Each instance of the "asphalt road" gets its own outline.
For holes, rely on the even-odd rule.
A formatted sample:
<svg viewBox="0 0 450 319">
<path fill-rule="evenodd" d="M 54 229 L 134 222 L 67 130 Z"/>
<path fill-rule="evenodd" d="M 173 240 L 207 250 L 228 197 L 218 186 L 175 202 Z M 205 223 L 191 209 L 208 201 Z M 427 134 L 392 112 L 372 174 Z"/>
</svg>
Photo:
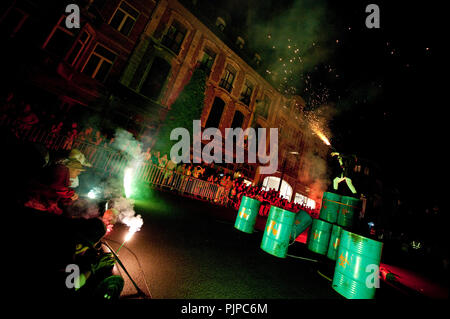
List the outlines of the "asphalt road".
<svg viewBox="0 0 450 319">
<path fill-rule="evenodd" d="M 155 192 L 150 200 L 135 202 L 135 211 L 143 217 L 144 223 L 141 229 L 119 252 L 119 257 L 139 287 L 154 299 L 321 299 L 343 299 L 331 287 L 331 283 L 317 273 L 319 263 L 289 257 L 283 258 L 274 257 L 259 248 L 263 234 L 260 230 L 252 234 L 242 233 L 234 228 L 236 211 L 196 200 L 181 197 L 175 194 Z M 117 249 L 123 241 L 128 227 L 117 224 L 113 232 L 107 239 L 112 249 Z M 296 242 L 289 247 L 289 254 L 315 259 L 319 256 L 307 250 L 304 244 Z M 121 269 L 126 280 L 122 297 L 133 297 L 136 290 Z M 256 229 L 263 229 L 266 220 L 258 218 Z"/>
</svg>

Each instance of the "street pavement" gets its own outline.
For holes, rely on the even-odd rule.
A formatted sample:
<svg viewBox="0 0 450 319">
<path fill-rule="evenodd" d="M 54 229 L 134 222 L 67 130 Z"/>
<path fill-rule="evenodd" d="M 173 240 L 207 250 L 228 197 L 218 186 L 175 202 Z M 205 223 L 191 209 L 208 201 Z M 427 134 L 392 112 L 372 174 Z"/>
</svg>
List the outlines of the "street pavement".
<svg viewBox="0 0 450 319">
<path fill-rule="evenodd" d="M 155 191 L 149 200 L 135 202 L 135 211 L 142 216 L 144 223 L 141 229 L 119 250 L 119 257 L 136 283 L 143 292 L 155 299 L 343 299 L 331 287 L 331 282 L 317 272 L 319 263 L 290 257 L 280 258 L 271 255 L 260 249 L 263 232 L 258 230 L 252 234 L 243 233 L 234 228 L 236 212 L 230 209 L 193 199 L 184 198 L 179 195 Z M 114 230 L 106 240 L 114 250 L 119 249 L 127 231 L 127 226 L 117 224 Z M 296 242 L 289 247 L 288 254 L 317 260 L 317 255 L 307 250 L 305 244 Z M 126 281 L 122 297 L 133 297 L 136 290 L 124 272 L 119 268 Z M 258 217 L 256 228 L 263 229 L 266 219 Z"/>
</svg>

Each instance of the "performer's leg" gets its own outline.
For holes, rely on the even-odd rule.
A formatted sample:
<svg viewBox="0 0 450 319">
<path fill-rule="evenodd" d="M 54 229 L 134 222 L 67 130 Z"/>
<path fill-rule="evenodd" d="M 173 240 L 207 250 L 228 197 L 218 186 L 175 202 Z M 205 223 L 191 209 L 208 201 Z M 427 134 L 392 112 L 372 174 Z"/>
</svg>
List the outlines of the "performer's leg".
<svg viewBox="0 0 450 319">
<path fill-rule="evenodd" d="M 353 194 L 356 194 L 357 192 L 355 188 L 352 183 L 351 179 L 347 177 L 345 178 L 347 185 Z"/>
<path fill-rule="evenodd" d="M 338 184 L 344 180 L 345 178 L 341 176 L 342 177 L 336 177 L 333 181 L 333 186 L 334 190 L 337 190 L 338 188 Z"/>
<path fill-rule="evenodd" d="M 339 177 L 336 177 L 333 181 L 333 189 L 336 190 L 338 189 L 339 179 Z"/>
</svg>

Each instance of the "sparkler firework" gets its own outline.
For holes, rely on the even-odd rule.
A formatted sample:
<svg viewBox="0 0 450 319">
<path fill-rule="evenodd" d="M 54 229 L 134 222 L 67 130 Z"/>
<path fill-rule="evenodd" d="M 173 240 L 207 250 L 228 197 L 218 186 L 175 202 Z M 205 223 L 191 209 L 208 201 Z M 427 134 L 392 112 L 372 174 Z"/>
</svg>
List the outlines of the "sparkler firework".
<svg viewBox="0 0 450 319">
<path fill-rule="evenodd" d="M 328 139 L 321 131 L 317 129 L 313 129 L 316 134 L 325 144 L 329 146 L 331 145 Z"/>
<path fill-rule="evenodd" d="M 312 132 L 320 138 L 326 145 L 331 146 L 331 144 L 327 135 L 329 136 L 327 123 L 328 123 L 327 117 L 333 116 L 333 110 L 325 104 L 314 111 L 305 112 L 305 117 L 310 128 Z"/>
<path fill-rule="evenodd" d="M 116 252 L 117 254 L 122 247 L 122 246 L 132 238 L 135 232 L 139 231 L 143 223 L 143 221 L 140 214 L 136 216 L 130 217 L 126 217 L 121 221 L 129 227 L 129 229 L 122 244 Z"/>
</svg>

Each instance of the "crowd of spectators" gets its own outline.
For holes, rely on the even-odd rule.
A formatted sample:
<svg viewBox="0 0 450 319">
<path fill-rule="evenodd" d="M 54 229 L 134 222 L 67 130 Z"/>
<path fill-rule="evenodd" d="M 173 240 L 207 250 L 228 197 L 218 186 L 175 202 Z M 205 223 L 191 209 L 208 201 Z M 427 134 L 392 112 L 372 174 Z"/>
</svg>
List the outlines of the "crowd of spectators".
<svg viewBox="0 0 450 319">
<path fill-rule="evenodd" d="M 176 164 L 168 158 L 167 153 L 161 156 L 160 152 L 149 152 L 146 160 L 150 161 L 155 165 L 170 172 L 175 172 L 184 176 L 191 177 L 221 186 L 224 190 L 224 196 L 228 197 L 228 206 L 236 210 L 238 209 L 243 196 L 245 196 L 256 199 L 262 202 L 261 208 L 259 214 L 263 216 L 267 216 L 271 206 L 279 207 L 295 213 L 302 209 L 312 216 L 318 216 L 318 210 L 309 207 L 302 203 L 295 203 L 282 196 L 279 191 L 272 189 L 267 189 L 260 185 L 253 185 L 248 181 L 243 178 L 240 172 L 234 172 L 226 171 L 223 167 L 218 166 L 213 163 L 187 164 L 184 163 Z"/>
<path fill-rule="evenodd" d="M 10 91 L 1 99 L 0 106 L 0 125 L 6 126 L 10 126 L 16 137 L 21 138 L 25 136 L 31 139 L 42 139 L 46 147 L 49 148 L 56 142 L 62 143 L 61 148 L 65 150 L 71 150 L 76 140 L 98 146 L 110 146 L 114 140 L 110 138 L 105 134 L 89 125 L 82 126 L 73 114 L 68 113 L 61 110 L 58 112 L 50 112 L 45 108 L 39 108 L 39 106 L 28 102 L 26 99 L 16 96 L 14 92 Z"/>
<path fill-rule="evenodd" d="M 115 139 L 90 126 L 83 127 L 74 119 L 69 119 L 67 114 L 46 114 L 46 110 L 38 110 L 21 98 L 17 98 L 13 92 L 9 92 L 4 98 L 0 106 L 1 112 L 0 124 L 13 122 L 11 126 L 13 132 L 18 138 L 29 135 L 32 129 L 41 130 L 47 133 L 44 144 L 47 148 L 51 148 L 58 138 L 62 137 L 61 149 L 70 150 L 75 146 L 75 142 L 87 143 L 95 148 L 88 153 L 91 157 L 99 147 L 113 148 Z M 240 173 L 230 171 L 213 163 L 189 164 L 175 164 L 167 154 L 162 154 L 158 151 L 152 150 L 147 142 L 144 150 L 139 150 L 143 155 L 144 160 L 170 173 L 175 172 L 182 175 L 191 177 L 221 186 L 224 190 L 224 194 L 229 197 L 228 206 L 237 209 L 243 196 L 255 198 L 263 202 L 260 214 L 267 216 L 270 205 L 280 207 L 290 211 L 296 212 L 302 209 L 312 214 L 315 212 L 304 205 L 291 202 L 281 196 L 279 192 L 273 189 L 265 189 L 261 186 L 252 186 L 245 182 Z M 130 144 L 125 149 L 135 146 Z"/>
<path fill-rule="evenodd" d="M 256 199 L 262 202 L 261 208 L 259 214 L 263 216 L 267 216 L 269 212 L 270 206 L 275 206 L 296 213 L 301 210 L 306 211 L 308 214 L 313 215 L 318 214 L 318 211 L 307 206 L 302 203 L 296 203 L 285 198 L 280 193 L 280 192 L 274 189 L 265 189 L 260 186 L 253 186 L 236 180 L 230 192 L 230 200 L 235 209 L 238 209 L 243 196 L 245 196 Z"/>
<path fill-rule="evenodd" d="M 42 174 L 31 177 L 23 167 L 27 166 L 31 170 L 29 163 L 21 165 L 25 158 L 19 160 L 11 158 L 7 164 L 18 166 L 13 172 L 22 171 L 23 176 L 14 178 L 19 186 L 15 187 L 15 194 L 21 194 L 14 209 L 22 211 L 17 222 L 25 225 L 23 229 L 29 236 L 42 238 L 41 242 L 46 248 L 45 260 L 39 270 L 49 281 L 48 297 L 62 292 L 69 293 L 66 297 L 72 297 L 90 293 L 95 287 L 97 278 L 103 278 L 110 275 L 116 260 L 101 248 L 101 240 L 111 232 L 117 216 L 109 210 L 89 218 L 80 218 L 74 212 L 82 201 L 74 190 L 78 174 L 85 170 L 84 156 L 82 160 L 70 157 L 71 151 L 68 157 L 61 162 L 53 161 L 42 166 Z M 0 102 L 0 126 L 8 131 L 17 146 L 24 145 L 19 140 L 35 143 L 39 134 L 47 136 L 42 146 L 49 149 L 58 141 L 58 149 L 68 152 L 81 142 L 89 144 L 96 151 L 101 148 L 114 149 L 114 139 L 91 127 L 82 127 L 75 118 L 63 114 L 59 115 L 47 113 L 37 105 L 31 104 L 9 92 Z M 178 164 L 174 163 L 167 154 L 162 154 L 147 145 L 141 152 L 144 156 L 144 160 L 156 166 L 165 172 L 165 178 L 175 173 L 220 186 L 221 194 L 227 199 L 226 203 L 231 208 L 238 209 L 243 196 L 255 198 L 262 202 L 260 215 L 267 216 L 271 204 L 295 212 L 307 208 L 284 199 L 276 190 L 250 185 L 239 172 L 234 172 L 214 163 Z M 80 271 L 81 289 L 66 290 L 65 282 L 66 271 L 60 266 L 73 263 L 82 265 Z M 30 250 L 30 255 L 37 258 L 43 253 L 40 247 Z M 39 235 L 44 228 L 45 237 Z M 26 261 L 18 257 L 25 265 Z M 94 154 L 90 152 L 85 155 Z"/>
</svg>

